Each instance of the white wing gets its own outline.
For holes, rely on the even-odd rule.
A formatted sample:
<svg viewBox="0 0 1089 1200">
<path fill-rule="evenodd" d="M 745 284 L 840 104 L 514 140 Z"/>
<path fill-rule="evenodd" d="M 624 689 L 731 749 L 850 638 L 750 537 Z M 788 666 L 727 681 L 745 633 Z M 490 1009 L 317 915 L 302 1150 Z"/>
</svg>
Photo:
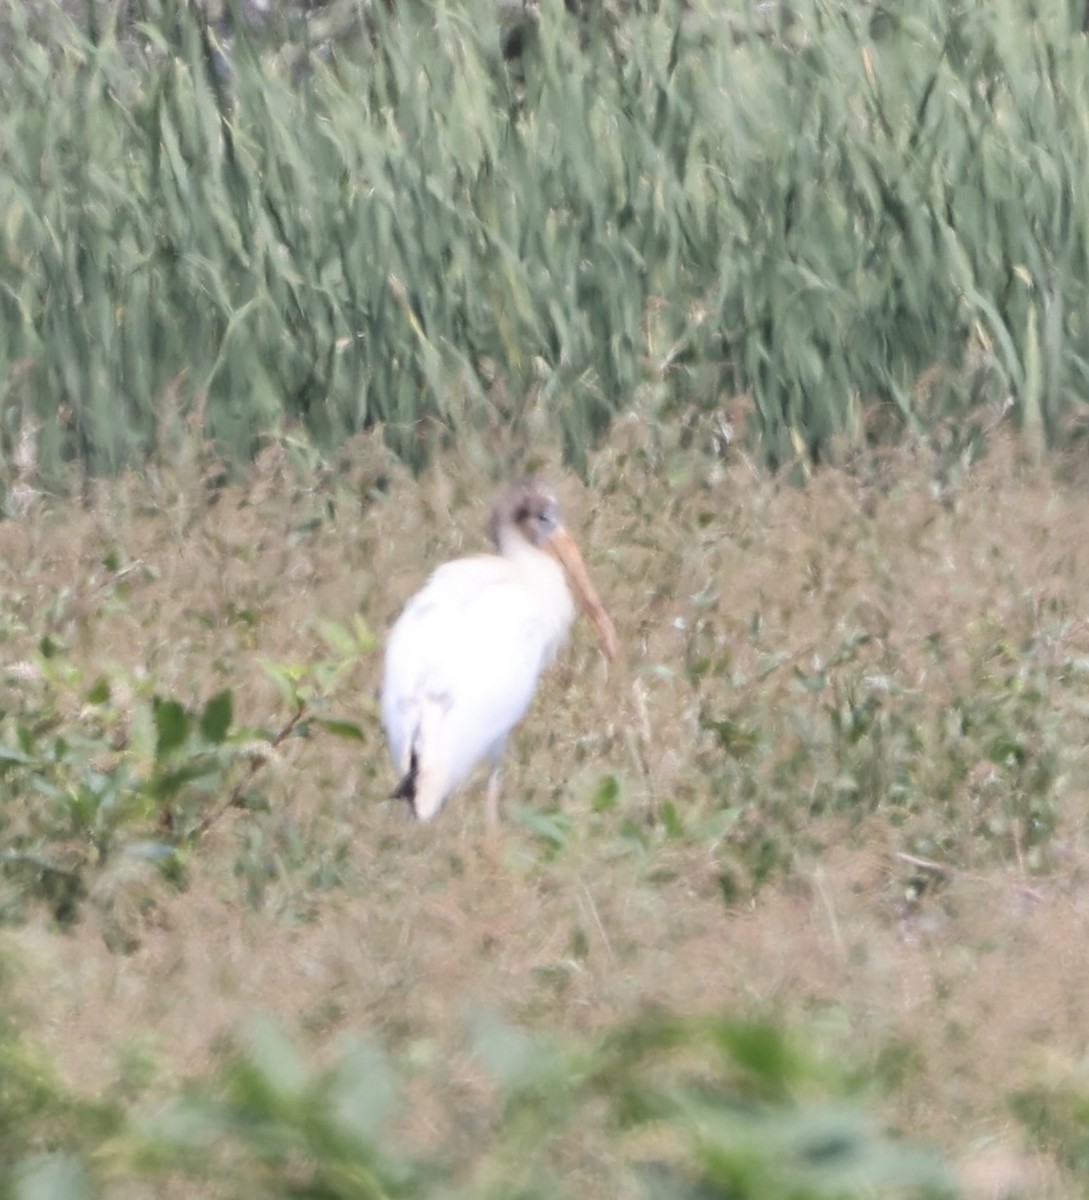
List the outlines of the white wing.
<svg viewBox="0 0 1089 1200">
<path fill-rule="evenodd" d="M 554 633 L 542 619 L 538 601 L 513 564 L 495 555 L 458 560 L 439 568 L 407 606 L 391 632 L 387 647 L 382 698 L 383 720 L 395 764 L 402 771 L 408 771 L 414 743 L 425 757 L 428 767 L 445 775 L 444 793 L 456 788 L 484 757 L 497 757 L 508 734 L 525 714 L 554 644 Z"/>
</svg>

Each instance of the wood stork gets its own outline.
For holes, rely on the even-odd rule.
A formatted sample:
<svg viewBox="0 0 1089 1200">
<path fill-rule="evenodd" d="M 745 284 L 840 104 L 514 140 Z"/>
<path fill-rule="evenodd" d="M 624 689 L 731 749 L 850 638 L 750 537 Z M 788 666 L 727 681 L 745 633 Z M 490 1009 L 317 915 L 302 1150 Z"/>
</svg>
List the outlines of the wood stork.
<svg viewBox="0 0 1089 1200">
<path fill-rule="evenodd" d="M 566 640 L 576 614 L 575 599 L 592 622 L 605 652 L 611 660 L 618 650 L 614 627 L 591 583 L 577 545 L 563 526 L 555 493 L 540 480 L 529 478 L 509 487 L 491 513 L 489 532 L 498 553 L 463 558 L 439 566 L 397 619 L 388 639 L 381 699 L 382 717 L 394 764 L 404 774 L 392 797 L 407 799 L 419 821 L 433 820 L 448 798 L 483 760 L 491 764 L 485 804 L 488 835 L 498 830 L 501 757 L 509 734 L 526 712 L 541 674 Z"/>
</svg>

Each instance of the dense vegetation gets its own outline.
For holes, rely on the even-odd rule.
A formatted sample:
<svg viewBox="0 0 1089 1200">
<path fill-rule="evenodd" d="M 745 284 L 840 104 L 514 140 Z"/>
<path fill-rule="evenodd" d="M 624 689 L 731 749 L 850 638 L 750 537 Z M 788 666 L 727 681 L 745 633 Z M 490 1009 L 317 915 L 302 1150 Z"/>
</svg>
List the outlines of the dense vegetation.
<svg viewBox="0 0 1089 1200">
<path fill-rule="evenodd" d="M 935 430 L 969 444 L 1008 407 L 1038 446 L 1076 434 L 1089 355 L 1084 319 L 1089 233 L 1080 202 L 1089 161 L 1088 48 L 1070 3 L 797 4 L 766 17 L 724 19 L 717 6 L 639 5 L 575 22 L 559 3 L 546 4 L 510 59 L 491 4 L 369 6 L 363 35 L 307 48 L 304 27 L 285 51 L 237 38 L 226 59 L 191 5 L 148 0 L 99 8 L 92 35 L 64 21 L 36 25 L 21 4 L 0 15 L 7 65 L 0 83 L 0 400 L 8 445 L 30 417 L 42 424 L 41 465 L 52 475 L 67 457 L 105 471 L 198 433 L 227 456 L 248 455 L 266 434 L 288 432 L 327 451 L 349 433 L 382 422 L 393 445 L 416 461 L 438 442 L 496 416 L 516 422 L 537 411 L 561 428 L 576 459 L 617 412 L 727 411 L 743 395 L 755 409 L 748 433 L 774 464 L 908 431 Z"/>
<path fill-rule="evenodd" d="M 1082 1046 L 1089 998 L 1073 947 L 1084 937 L 1087 630 L 1083 492 L 1018 466 L 1017 444 L 937 483 L 938 460 L 914 446 L 861 473 L 826 467 L 803 488 L 783 487 L 704 427 L 626 420 L 591 458 L 592 489 L 583 490 L 547 456 L 623 641 L 622 664 L 607 676 L 586 630 L 550 677 L 508 755 L 503 846 L 498 863 L 481 850 L 480 790 L 470 787 L 433 826 L 406 825 L 386 799 L 393 781 L 373 698 L 381 661 L 378 637 L 428 566 L 483 543 L 486 492 L 476 451 L 455 451 L 416 480 L 373 435 L 345 451 L 325 475 L 264 453 L 247 482 L 202 492 L 200 464 L 97 484 L 85 505 L 40 497 L 27 517 L 0 524 L 0 912 L 11 953 L 0 1091 L 10 1183 L 72 1195 L 186 1194 L 852 1197 L 947 1194 L 976 1147 L 997 1146 L 1024 1196 L 1063 1200 L 1084 1177 Z"/>
<path fill-rule="evenodd" d="M 1013 1160 L 983 1194 L 1063 1198 L 1087 1179 L 1083 1052 L 1089 990 L 1063 965 L 1082 935 L 1087 643 L 1080 470 L 1089 268 L 1089 51 L 1079 6 L 1057 0 L 755 6 L 726 17 L 711 3 L 521 8 L 404 2 L 286 10 L 269 25 L 202 19 L 199 6 L 163 0 L 55 6 L 40 0 L 0 10 L 0 453 L 9 519 L 0 524 L 0 920 L 11 934 L 0 958 L 0 1198 L 172 1195 L 758 1198 L 945 1196 L 969 1187 L 968 1150 L 994 1143 Z M 611 679 L 580 644 L 547 687 L 512 756 L 504 860 L 481 856 L 471 794 L 423 836 L 394 822 L 374 705 L 381 632 L 427 566 L 473 545 L 491 482 L 527 465 L 559 476 L 626 649 Z M 593 482 L 587 494 L 559 466 L 564 455 Z M 766 464 L 810 483 L 784 489 Z"/>
</svg>

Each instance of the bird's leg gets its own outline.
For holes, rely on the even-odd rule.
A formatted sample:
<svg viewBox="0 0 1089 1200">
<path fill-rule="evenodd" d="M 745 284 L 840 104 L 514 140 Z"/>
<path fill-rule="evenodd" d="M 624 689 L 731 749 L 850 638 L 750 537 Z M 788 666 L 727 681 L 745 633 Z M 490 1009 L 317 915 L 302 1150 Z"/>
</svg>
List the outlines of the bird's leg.
<svg viewBox="0 0 1089 1200">
<path fill-rule="evenodd" d="M 501 768 L 498 762 L 493 765 L 488 779 L 485 802 L 486 836 L 488 841 L 493 844 L 498 840 L 499 832 L 499 818 L 501 783 Z"/>
</svg>

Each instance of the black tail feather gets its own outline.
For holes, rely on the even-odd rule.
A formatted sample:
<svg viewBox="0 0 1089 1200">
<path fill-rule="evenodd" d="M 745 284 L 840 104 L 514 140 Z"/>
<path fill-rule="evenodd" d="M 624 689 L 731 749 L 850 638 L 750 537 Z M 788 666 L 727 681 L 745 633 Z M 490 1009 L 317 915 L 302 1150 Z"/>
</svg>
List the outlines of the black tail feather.
<svg viewBox="0 0 1089 1200">
<path fill-rule="evenodd" d="M 396 800 L 404 799 L 414 806 L 416 791 L 416 783 L 418 764 L 418 760 L 415 748 L 412 749 L 409 770 L 391 794 L 390 799 Z"/>
</svg>

